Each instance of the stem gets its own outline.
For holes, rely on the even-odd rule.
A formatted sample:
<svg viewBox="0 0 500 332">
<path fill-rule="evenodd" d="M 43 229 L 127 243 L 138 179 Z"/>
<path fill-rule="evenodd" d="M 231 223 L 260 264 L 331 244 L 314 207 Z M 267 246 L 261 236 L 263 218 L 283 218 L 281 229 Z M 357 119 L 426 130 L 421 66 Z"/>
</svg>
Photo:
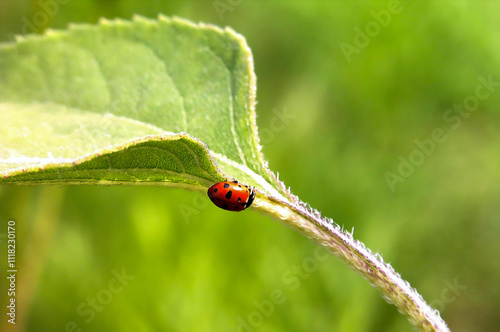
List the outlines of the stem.
<svg viewBox="0 0 500 332">
<path fill-rule="evenodd" d="M 293 204 L 280 200 L 259 195 L 259 200 L 254 204 L 257 209 L 278 219 L 319 243 L 347 264 L 381 291 L 385 299 L 390 303 L 394 304 L 401 313 L 405 314 L 411 323 L 422 331 L 432 331 L 441 332 L 450 331 L 446 324 L 441 318 L 439 312 L 431 308 L 417 291 L 406 281 L 388 264 L 384 262 L 381 256 L 372 252 L 361 242 L 353 238 L 352 234 L 344 231 L 330 219 L 323 218 L 319 212 L 308 207 L 294 196 Z"/>
</svg>

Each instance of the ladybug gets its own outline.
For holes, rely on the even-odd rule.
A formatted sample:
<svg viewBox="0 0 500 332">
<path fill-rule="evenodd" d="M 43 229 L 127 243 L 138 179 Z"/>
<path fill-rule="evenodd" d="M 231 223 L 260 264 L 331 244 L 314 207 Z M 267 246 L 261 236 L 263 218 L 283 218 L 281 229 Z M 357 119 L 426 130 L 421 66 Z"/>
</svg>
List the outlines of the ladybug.
<svg viewBox="0 0 500 332">
<path fill-rule="evenodd" d="M 219 208 L 230 211 L 242 211 L 249 207 L 252 203 L 255 197 L 255 193 L 254 189 L 246 185 L 240 184 L 236 181 L 222 181 L 224 182 L 219 182 L 213 185 L 208 189 L 207 194 L 211 201 Z"/>
</svg>

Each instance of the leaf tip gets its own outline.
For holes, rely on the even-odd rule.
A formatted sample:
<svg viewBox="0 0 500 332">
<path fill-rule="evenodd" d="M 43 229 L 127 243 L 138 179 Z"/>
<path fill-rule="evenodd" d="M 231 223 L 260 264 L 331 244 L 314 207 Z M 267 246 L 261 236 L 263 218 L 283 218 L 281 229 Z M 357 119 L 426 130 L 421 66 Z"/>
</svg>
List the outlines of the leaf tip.
<svg viewBox="0 0 500 332">
<path fill-rule="evenodd" d="M 69 30 L 82 30 L 87 29 L 93 25 L 88 24 L 76 23 L 68 23 L 67 27 L 68 27 Z"/>
<path fill-rule="evenodd" d="M 47 36 L 52 37 L 64 34 L 59 30 L 49 28 L 49 29 L 46 30 L 44 34 Z"/>
<path fill-rule="evenodd" d="M 98 21 L 99 24 L 104 26 L 108 26 L 112 24 L 113 22 L 113 20 L 111 20 L 105 17 L 100 17 Z"/>
<path fill-rule="evenodd" d="M 176 16 L 169 18 L 165 16 L 163 17 L 167 22 L 179 25 L 183 25 L 187 27 L 194 28 L 196 28 L 200 26 L 200 23 L 197 24 L 189 20 Z"/>
<path fill-rule="evenodd" d="M 167 16 L 161 13 L 159 14 L 158 15 L 158 19 L 159 21 L 168 22 L 170 21 L 170 18 Z"/>
<path fill-rule="evenodd" d="M 132 19 L 135 22 L 150 22 L 151 20 L 144 16 L 137 14 L 133 14 Z M 162 15 L 161 13 L 158 17 L 159 21 L 160 20 L 160 16 Z"/>
</svg>

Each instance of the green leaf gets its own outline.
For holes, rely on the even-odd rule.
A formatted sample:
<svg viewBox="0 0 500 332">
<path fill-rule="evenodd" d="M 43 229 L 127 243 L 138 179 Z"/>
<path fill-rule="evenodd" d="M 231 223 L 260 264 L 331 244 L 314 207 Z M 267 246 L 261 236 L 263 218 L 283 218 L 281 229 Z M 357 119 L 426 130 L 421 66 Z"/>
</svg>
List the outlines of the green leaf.
<svg viewBox="0 0 500 332">
<path fill-rule="evenodd" d="M 252 207 L 270 215 L 310 237 L 327 248 L 373 284 L 392 303 L 423 331 L 448 331 L 446 325 L 414 289 L 399 276 L 389 265 L 329 219 L 325 218 L 295 196 L 269 171 L 260 151 L 255 120 L 255 80 L 251 53 L 243 38 L 231 30 L 164 17 L 154 20 L 137 17 L 131 22 L 118 20 L 111 22 L 103 19 L 98 26 L 82 25 L 71 26 L 67 31 L 50 31 L 42 36 L 20 37 L 16 43 L 0 45 L 0 159 L 1 183 L 31 184 L 56 183 L 152 184 L 186 188 L 203 191 L 210 185 L 226 177 L 232 177 L 256 187 L 257 197 Z"/>
<path fill-rule="evenodd" d="M 44 36 L 20 37 L 16 44 L 8 44 L 0 46 L 0 119 L 4 125 L 0 129 L 0 171 L 3 175 L 2 183 L 27 183 L 150 182 L 174 184 L 182 183 L 207 185 L 227 177 L 233 177 L 276 194 L 269 173 L 264 171 L 264 163 L 258 148 L 255 120 L 255 81 L 250 52 L 242 37 L 230 30 L 207 25 L 195 25 L 184 20 L 161 17 L 157 21 L 136 17 L 132 22 L 102 20 L 98 26 L 74 25 L 64 32 L 50 31 Z M 210 147 L 210 155 L 205 144 Z"/>
</svg>

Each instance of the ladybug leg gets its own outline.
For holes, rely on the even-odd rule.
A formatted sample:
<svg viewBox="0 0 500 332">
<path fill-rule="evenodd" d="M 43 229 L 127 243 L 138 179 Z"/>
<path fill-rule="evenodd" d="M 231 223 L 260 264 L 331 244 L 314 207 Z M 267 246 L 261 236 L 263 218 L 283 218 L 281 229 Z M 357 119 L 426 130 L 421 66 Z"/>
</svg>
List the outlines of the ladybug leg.
<svg viewBox="0 0 500 332">
<path fill-rule="evenodd" d="M 249 188 L 250 192 L 250 193 L 249 197 L 246 203 L 246 207 L 248 207 L 253 203 L 255 196 L 255 190 L 254 192 L 253 188 Z"/>
</svg>

